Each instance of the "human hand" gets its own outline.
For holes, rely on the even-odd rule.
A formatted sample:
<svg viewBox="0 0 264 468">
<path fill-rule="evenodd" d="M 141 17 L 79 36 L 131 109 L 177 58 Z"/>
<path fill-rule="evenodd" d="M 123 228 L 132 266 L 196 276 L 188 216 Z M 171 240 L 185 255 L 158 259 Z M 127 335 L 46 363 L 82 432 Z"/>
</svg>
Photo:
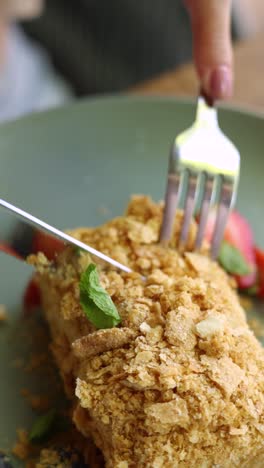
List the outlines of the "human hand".
<svg viewBox="0 0 264 468">
<path fill-rule="evenodd" d="M 205 93 L 213 99 L 224 99 L 232 96 L 233 84 L 233 77 L 232 54 L 230 23 L 231 19 L 231 0 L 184 0 L 190 15 L 193 35 L 193 46 L 194 60 L 198 75 L 201 82 L 201 86 Z"/>
</svg>

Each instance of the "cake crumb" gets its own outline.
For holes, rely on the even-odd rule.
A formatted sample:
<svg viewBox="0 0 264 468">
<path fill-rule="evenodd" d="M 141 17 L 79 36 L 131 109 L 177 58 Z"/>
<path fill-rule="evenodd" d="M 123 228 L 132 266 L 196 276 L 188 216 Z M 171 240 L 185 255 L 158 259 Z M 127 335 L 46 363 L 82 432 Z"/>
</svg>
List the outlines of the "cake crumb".
<svg viewBox="0 0 264 468">
<path fill-rule="evenodd" d="M 104 329 L 96 331 L 77 340 L 72 343 L 73 351 L 74 355 L 79 358 L 90 357 L 112 349 L 116 349 L 121 347 L 130 342 L 135 336 L 135 332 L 128 328 L 122 327 L 124 328 L 116 328 Z"/>
<path fill-rule="evenodd" d="M 25 461 L 29 456 L 32 449 L 28 439 L 28 432 L 24 429 L 18 429 L 17 432 L 17 437 L 18 439 L 12 449 L 12 453 L 18 458 L 21 460 Z"/>
<path fill-rule="evenodd" d="M 212 315 L 208 315 L 207 318 L 196 324 L 196 330 L 198 335 L 202 338 L 207 338 L 213 335 L 222 331 L 223 331 L 224 327 L 223 319 L 219 317 Z"/>
<path fill-rule="evenodd" d="M 211 380 L 217 383 L 224 392 L 229 396 L 235 391 L 245 376 L 245 374 L 243 370 L 228 357 L 226 356 L 219 359 L 203 355 L 201 359 L 202 364 L 208 369 L 208 373 Z"/>
</svg>

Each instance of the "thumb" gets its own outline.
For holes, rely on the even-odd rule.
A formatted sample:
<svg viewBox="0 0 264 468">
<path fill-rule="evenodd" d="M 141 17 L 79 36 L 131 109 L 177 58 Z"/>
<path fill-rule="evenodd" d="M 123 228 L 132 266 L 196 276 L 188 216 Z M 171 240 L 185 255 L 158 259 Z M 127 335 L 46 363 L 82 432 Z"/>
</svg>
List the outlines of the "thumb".
<svg viewBox="0 0 264 468">
<path fill-rule="evenodd" d="M 232 93 L 233 85 L 232 53 L 230 25 L 231 15 L 231 0 L 185 0 L 188 9 L 190 14 L 193 36 L 193 48 L 195 65 L 200 79 L 203 90 L 213 99 L 220 99 L 230 97 Z"/>
</svg>

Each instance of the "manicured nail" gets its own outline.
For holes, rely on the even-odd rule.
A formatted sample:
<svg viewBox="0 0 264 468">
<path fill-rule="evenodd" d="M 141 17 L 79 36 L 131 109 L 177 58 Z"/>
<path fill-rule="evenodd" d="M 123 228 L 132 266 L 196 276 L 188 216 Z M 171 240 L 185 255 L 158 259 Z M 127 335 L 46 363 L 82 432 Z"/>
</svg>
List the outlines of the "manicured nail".
<svg viewBox="0 0 264 468">
<path fill-rule="evenodd" d="M 226 66 L 220 66 L 213 70 L 210 77 L 209 86 L 209 91 L 212 98 L 217 99 L 221 99 L 230 97 L 232 93 L 232 76 L 230 68 Z"/>
</svg>

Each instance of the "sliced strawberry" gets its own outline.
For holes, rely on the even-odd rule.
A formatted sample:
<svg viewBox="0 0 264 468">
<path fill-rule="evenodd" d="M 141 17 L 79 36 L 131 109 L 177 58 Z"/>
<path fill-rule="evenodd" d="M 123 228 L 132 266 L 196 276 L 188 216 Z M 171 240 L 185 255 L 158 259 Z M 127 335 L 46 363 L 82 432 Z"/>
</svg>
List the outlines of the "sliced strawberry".
<svg viewBox="0 0 264 468">
<path fill-rule="evenodd" d="M 4 243 L 0 243 L 0 252 L 3 252 L 10 255 L 15 257 L 19 259 L 23 258 L 19 256 L 19 254 L 8 245 Z"/>
<path fill-rule="evenodd" d="M 65 245 L 62 241 L 43 232 L 39 231 L 38 231 L 35 236 L 33 242 L 33 252 L 43 252 L 45 255 L 49 260 L 53 260 L 54 259 L 56 254 L 60 253 L 65 247 Z"/>
<path fill-rule="evenodd" d="M 65 247 L 63 242 L 53 237 L 48 234 L 38 231 L 34 237 L 33 242 L 32 251 L 36 253 L 42 251 L 49 260 L 53 260 L 57 254 L 61 252 Z M 40 306 L 41 302 L 40 289 L 33 276 L 26 288 L 23 299 L 23 303 L 25 314 L 27 315 L 31 313 Z"/>
<path fill-rule="evenodd" d="M 236 211 L 232 211 L 230 214 L 226 229 L 224 235 L 224 239 L 239 250 L 252 270 L 250 274 L 243 276 L 236 277 L 239 288 L 249 288 L 256 283 L 256 260 L 254 248 L 254 239 L 252 230 L 248 222 L 241 214 Z M 212 210 L 210 214 L 206 231 L 206 238 L 210 243 L 214 228 L 216 216 L 216 210 Z"/>
<path fill-rule="evenodd" d="M 243 217 L 236 211 L 233 211 L 230 215 L 226 230 L 224 236 L 226 241 L 237 248 L 242 254 L 252 270 L 250 274 L 243 276 L 237 278 L 238 284 L 240 288 L 248 288 L 254 285 L 256 282 L 257 271 L 256 266 L 256 259 L 254 247 L 254 242 L 253 233 L 251 228 L 247 220 Z"/>
<path fill-rule="evenodd" d="M 33 312 L 34 310 L 40 306 L 41 302 L 40 292 L 39 287 L 34 278 L 34 276 L 29 282 L 26 288 L 23 298 L 23 305 L 26 316 L 27 315 Z"/>
<path fill-rule="evenodd" d="M 255 252 L 256 260 L 258 271 L 258 295 L 263 298 L 264 298 L 264 251 L 260 249 L 257 247 L 255 247 Z"/>
</svg>

